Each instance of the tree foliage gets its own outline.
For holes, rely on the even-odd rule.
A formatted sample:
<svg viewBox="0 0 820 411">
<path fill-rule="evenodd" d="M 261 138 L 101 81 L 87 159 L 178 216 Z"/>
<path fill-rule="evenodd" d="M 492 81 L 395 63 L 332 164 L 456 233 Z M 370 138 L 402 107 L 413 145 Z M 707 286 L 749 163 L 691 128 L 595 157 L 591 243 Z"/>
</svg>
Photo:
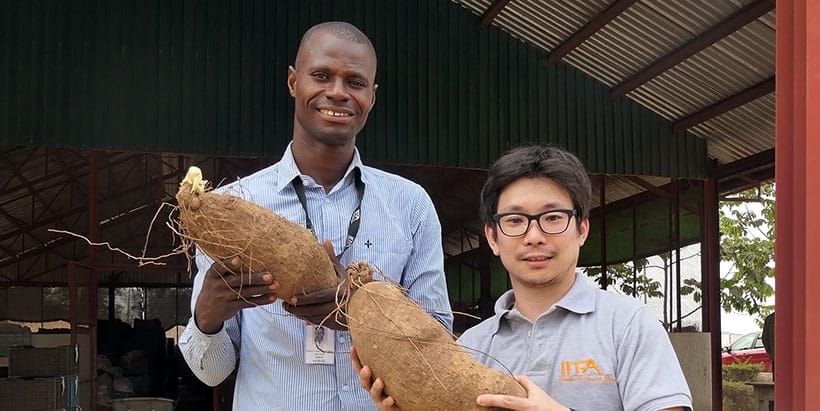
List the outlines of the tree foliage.
<svg viewBox="0 0 820 411">
<path fill-rule="evenodd" d="M 720 228 L 721 234 L 720 247 L 721 261 L 731 263 L 726 275 L 721 279 L 721 299 L 723 309 L 727 312 L 737 311 L 763 317 L 772 311 L 772 307 L 766 304 L 766 300 L 774 295 L 774 290 L 769 281 L 774 275 L 774 258 L 775 188 L 773 183 L 766 183 L 759 188 L 741 192 L 731 201 L 723 201 L 720 210 Z"/>
<path fill-rule="evenodd" d="M 719 207 L 720 245 L 721 262 L 730 264 L 720 282 L 722 308 L 727 312 L 743 312 L 758 317 L 759 321 L 772 311 L 773 307 L 765 303 L 775 293 L 770 281 L 774 276 L 774 250 L 775 188 L 773 183 L 766 183 L 757 188 L 744 191 L 724 200 Z M 625 294 L 641 298 L 662 298 L 664 294 L 661 283 L 647 276 L 648 260 L 644 258 L 635 261 L 607 266 L 607 278 L 602 277 L 601 267 L 589 267 L 585 269 L 585 274 L 601 286 L 614 287 Z M 702 281 L 694 278 L 685 278 L 681 286 L 680 295 L 692 295 L 694 302 L 702 302 Z M 670 255 L 665 253 L 660 255 L 666 267 L 656 267 L 666 270 Z"/>
<path fill-rule="evenodd" d="M 663 293 L 660 282 L 649 277 L 644 273 L 649 263 L 647 258 L 640 258 L 632 262 L 607 265 L 607 276 L 605 281 L 600 266 L 589 267 L 585 269 L 585 274 L 602 287 L 616 286 L 624 294 L 636 297 L 641 297 L 645 300 L 648 298 L 658 298 L 663 296 Z"/>
</svg>

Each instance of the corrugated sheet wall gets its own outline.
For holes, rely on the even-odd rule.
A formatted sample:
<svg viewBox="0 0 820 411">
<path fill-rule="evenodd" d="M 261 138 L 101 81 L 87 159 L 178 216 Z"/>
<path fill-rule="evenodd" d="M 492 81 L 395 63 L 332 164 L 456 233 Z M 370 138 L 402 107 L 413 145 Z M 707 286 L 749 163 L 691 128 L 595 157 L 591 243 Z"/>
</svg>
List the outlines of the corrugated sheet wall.
<svg viewBox="0 0 820 411">
<path fill-rule="evenodd" d="M 423 0 L 408 2 L 373 0 L 245 0 L 51 1 L 1 0 L 0 17 L 0 144 L 172 152 L 215 155 L 278 157 L 291 136 L 292 102 L 286 88 L 286 67 L 292 62 L 302 32 L 311 25 L 326 20 L 350 20 L 372 38 L 379 57 L 377 104 L 358 142 L 366 161 L 484 168 L 507 148 L 526 142 L 551 142 L 579 153 L 593 173 L 658 175 L 694 178 L 706 177 L 707 161 L 705 142 L 688 134 L 673 134 L 669 122 L 628 99 L 610 100 L 607 87 L 565 64 L 544 66 L 542 53 L 495 28 L 480 29 L 478 17 L 448 0 Z"/>
</svg>

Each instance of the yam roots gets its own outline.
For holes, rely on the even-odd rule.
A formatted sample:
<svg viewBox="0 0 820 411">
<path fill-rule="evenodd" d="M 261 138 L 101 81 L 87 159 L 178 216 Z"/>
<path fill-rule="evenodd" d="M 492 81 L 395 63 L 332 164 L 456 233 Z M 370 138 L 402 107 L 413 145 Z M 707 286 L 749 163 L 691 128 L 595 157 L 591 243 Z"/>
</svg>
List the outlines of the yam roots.
<svg viewBox="0 0 820 411">
<path fill-rule="evenodd" d="M 485 393 L 514 395 L 526 398 L 525 389 L 510 375 L 488 368 L 474 359 L 453 340 L 446 328 L 405 295 L 399 287 L 383 282 L 374 281 L 362 285 L 351 295 L 347 308 L 347 320 L 354 346 L 362 363 L 370 367 L 375 375 L 383 380 L 385 393 L 393 397 L 397 406 L 404 411 L 453 410 L 487 410 L 475 403 L 477 395 Z"/>
<path fill-rule="evenodd" d="M 182 183 L 176 196 L 179 208 L 179 231 L 185 241 L 191 241 L 203 252 L 216 262 L 239 256 L 241 263 L 240 274 L 268 271 L 272 273 L 279 283 L 278 296 L 286 301 L 293 297 L 321 288 L 336 287 L 339 281 L 329 256 L 310 231 L 278 215 L 266 208 L 228 193 L 216 193 L 205 190 L 206 183 L 197 167 L 191 167 Z"/>
</svg>

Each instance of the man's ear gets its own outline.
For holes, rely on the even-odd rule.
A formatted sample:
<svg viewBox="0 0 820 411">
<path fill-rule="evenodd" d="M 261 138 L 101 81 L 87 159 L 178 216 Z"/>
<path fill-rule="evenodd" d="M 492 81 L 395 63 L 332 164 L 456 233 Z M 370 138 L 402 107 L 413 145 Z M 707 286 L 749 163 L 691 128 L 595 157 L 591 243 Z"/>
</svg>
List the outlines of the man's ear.
<svg viewBox="0 0 820 411">
<path fill-rule="evenodd" d="M 580 246 L 583 246 L 588 236 L 589 232 L 589 219 L 587 218 L 582 221 L 579 228 L 578 233 L 578 237 L 580 242 Z"/>
<path fill-rule="evenodd" d="M 289 66 L 288 68 L 287 83 L 290 95 L 295 98 L 295 88 L 296 74 L 296 70 L 293 66 Z"/>
<path fill-rule="evenodd" d="M 497 234 L 493 227 L 489 225 L 485 224 L 484 229 L 486 239 L 495 256 L 499 256 L 499 248 L 497 242 L 496 243 L 497 238 Z"/>
<path fill-rule="evenodd" d="M 378 86 L 378 84 L 374 84 L 373 88 L 372 97 L 370 105 L 370 106 L 371 111 L 374 106 L 376 101 L 376 97 Z"/>
</svg>

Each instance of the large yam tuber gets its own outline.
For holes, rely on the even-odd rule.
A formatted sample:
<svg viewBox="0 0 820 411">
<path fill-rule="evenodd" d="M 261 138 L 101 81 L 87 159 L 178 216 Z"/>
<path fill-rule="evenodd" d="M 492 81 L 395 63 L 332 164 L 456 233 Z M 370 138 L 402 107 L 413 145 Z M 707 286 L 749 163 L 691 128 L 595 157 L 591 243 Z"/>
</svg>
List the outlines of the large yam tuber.
<svg viewBox="0 0 820 411">
<path fill-rule="evenodd" d="M 397 406 L 404 411 L 453 410 L 487 410 L 475 403 L 477 395 L 485 393 L 504 394 L 526 397 L 525 389 L 511 376 L 489 368 L 478 362 L 453 341 L 446 328 L 403 294 L 398 287 L 382 282 L 370 282 L 363 285 L 351 295 L 347 308 L 347 320 L 352 339 L 361 362 L 373 369 L 373 374 L 383 380 L 385 393 L 393 397 Z"/>
<path fill-rule="evenodd" d="M 241 259 L 241 273 L 270 271 L 279 283 L 278 296 L 286 300 L 317 289 L 338 286 L 338 279 L 329 257 L 323 248 L 308 230 L 287 220 L 268 209 L 233 195 L 205 191 L 205 182 L 198 168 L 191 166 L 176 196 L 179 207 L 179 219 L 180 233 L 185 239 L 193 241 L 204 253 L 217 262 L 237 256 Z"/>
</svg>

